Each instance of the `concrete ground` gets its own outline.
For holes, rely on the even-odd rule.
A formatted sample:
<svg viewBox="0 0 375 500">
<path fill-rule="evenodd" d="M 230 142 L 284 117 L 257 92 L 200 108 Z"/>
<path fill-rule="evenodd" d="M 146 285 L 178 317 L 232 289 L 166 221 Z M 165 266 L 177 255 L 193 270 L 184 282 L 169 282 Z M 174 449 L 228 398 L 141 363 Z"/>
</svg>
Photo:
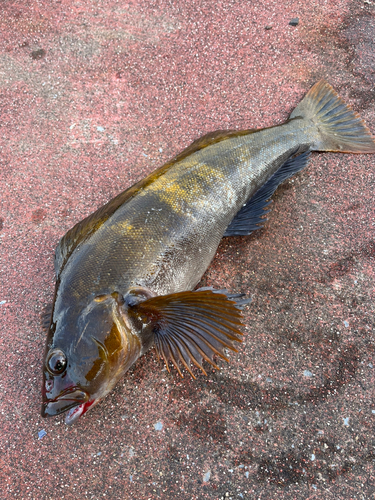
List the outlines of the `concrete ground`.
<svg viewBox="0 0 375 500">
<path fill-rule="evenodd" d="M 219 361 L 221 370 L 193 380 L 166 373 L 153 350 L 139 360 L 113 393 L 69 428 L 62 418 L 41 419 L 41 371 L 45 338 L 38 318 L 44 306 L 52 301 L 54 284 L 53 255 L 58 240 L 74 223 L 175 155 L 200 135 L 216 129 L 262 127 L 283 122 L 313 83 L 325 77 L 375 130 L 375 4 L 373 0 L 302 1 L 199 0 L 53 0 L 3 0 L 0 4 L 0 321 L 0 497 L 6 499 L 241 499 L 375 499 L 374 305 L 375 251 L 375 155 L 314 154 L 309 168 L 278 189 L 265 228 L 250 236 L 224 240 L 201 284 L 248 293 L 254 300 L 245 312 L 245 337 L 238 354 L 232 353 L 230 365 Z M 292 18 L 300 18 L 297 26 L 289 24 Z"/>
</svg>

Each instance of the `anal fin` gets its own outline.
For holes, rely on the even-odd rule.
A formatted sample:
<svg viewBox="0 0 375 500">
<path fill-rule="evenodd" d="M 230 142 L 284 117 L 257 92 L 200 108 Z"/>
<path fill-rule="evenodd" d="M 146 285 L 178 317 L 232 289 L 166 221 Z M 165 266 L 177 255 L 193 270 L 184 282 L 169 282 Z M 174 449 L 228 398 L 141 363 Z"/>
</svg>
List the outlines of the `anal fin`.
<svg viewBox="0 0 375 500">
<path fill-rule="evenodd" d="M 307 166 L 310 158 L 310 152 L 307 151 L 297 156 L 293 155 L 284 162 L 281 166 L 270 178 L 240 210 L 236 215 L 225 232 L 223 236 L 234 236 L 249 235 L 254 231 L 263 227 L 264 217 L 270 210 L 265 209 L 271 203 L 270 198 L 281 183 L 293 175 Z"/>
</svg>

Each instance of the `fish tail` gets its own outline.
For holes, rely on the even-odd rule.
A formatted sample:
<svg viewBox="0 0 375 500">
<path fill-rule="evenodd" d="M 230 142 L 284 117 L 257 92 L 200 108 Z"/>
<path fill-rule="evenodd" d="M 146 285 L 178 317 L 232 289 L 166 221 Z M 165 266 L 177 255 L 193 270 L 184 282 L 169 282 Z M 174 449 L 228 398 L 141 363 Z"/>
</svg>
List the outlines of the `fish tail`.
<svg viewBox="0 0 375 500">
<path fill-rule="evenodd" d="M 347 153 L 375 153 L 375 139 L 364 122 L 356 112 L 340 98 L 334 89 L 326 81 L 322 80 L 314 85 L 295 109 L 290 116 L 290 119 L 299 117 L 313 121 L 317 129 L 317 133 L 314 138 L 310 150 L 321 151 L 331 151 Z"/>
</svg>

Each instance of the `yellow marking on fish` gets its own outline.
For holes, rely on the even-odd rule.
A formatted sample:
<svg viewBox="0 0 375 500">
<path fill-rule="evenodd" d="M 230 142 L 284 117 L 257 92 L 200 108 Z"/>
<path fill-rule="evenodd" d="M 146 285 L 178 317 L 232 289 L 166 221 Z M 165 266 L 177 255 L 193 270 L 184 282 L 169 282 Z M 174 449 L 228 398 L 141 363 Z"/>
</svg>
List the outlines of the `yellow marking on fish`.
<svg viewBox="0 0 375 500">
<path fill-rule="evenodd" d="M 196 205 L 197 201 L 205 195 L 208 189 L 212 189 L 212 185 L 222 181 L 225 177 L 223 172 L 216 167 L 204 164 L 188 164 L 186 168 L 186 176 L 182 175 L 178 169 L 168 172 L 169 173 L 148 186 L 148 190 L 156 194 L 161 201 L 171 207 L 174 212 L 182 215 L 186 215 L 186 207 L 180 202 L 182 201 Z M 194 173 L 194 166 L 196 168 Z"/>
<path fill-rule="evenodd" d="M 130 232 L 136 229 L 134 227 L 132 224 L 130 224 L 128 220 L 124 220 L 122 221 L 118 221 L 115 226 L 118 231 L 118 232 L 123 233 Z"/>
</svg>

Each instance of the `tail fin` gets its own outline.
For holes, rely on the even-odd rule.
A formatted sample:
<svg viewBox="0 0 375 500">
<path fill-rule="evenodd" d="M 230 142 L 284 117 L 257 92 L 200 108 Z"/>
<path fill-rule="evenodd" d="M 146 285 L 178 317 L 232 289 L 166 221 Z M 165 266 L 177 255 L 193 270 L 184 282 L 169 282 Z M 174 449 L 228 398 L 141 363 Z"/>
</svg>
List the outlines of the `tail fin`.
<svg viewBox="0 0 375 500">
<path fill-rule="evenodd" d="M 322 80 L 312 87 L 305 97 L 294 110 L 290 116 L 290 118 L 302 117 L 313 121 L 316 125 L 318 132 L 316 139 L 310 150 L 323 151 L 330 151 L 350 153 L 375 153 L 375 139 L 367 127 L 364 122 L 356 112 L 340 98 L 333 88 L 326 81 Z"/>
</svg>

